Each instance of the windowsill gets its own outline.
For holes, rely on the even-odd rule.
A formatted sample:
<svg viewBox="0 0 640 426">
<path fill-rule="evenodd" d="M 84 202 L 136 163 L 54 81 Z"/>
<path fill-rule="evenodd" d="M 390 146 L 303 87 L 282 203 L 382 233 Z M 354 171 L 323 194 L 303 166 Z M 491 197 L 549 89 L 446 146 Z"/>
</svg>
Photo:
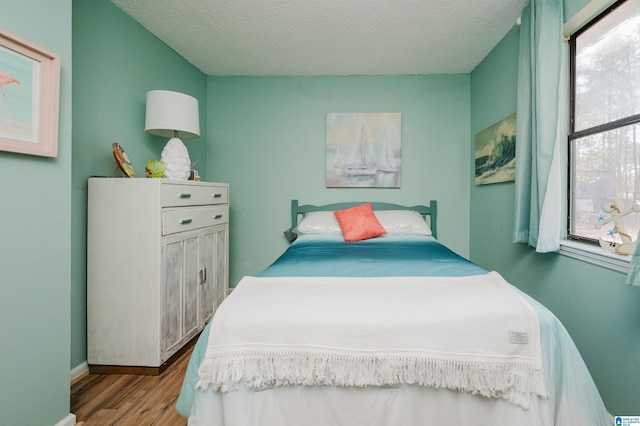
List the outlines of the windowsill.
<svg viewBox="0 0 640 426">
<path fill-rule="evenodd" d="M 624 256 L 609 252 L 598 246 L 593 245 L 571 240 L 564 240 L 560 242 L 560 254 L 621 273 L 627 274 L 628 272 L 631 256 Z"/>
</svg>

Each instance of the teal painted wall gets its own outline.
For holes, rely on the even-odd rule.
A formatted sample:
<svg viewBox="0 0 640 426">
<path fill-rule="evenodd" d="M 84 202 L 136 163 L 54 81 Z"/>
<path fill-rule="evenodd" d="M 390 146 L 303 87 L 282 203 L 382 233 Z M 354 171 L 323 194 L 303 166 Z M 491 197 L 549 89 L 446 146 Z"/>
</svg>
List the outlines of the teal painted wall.
<svg viewBox="0 0 640 426">
<path fill-rule="evenodd" d="M 556 254 L 538 254 L 525 244 L 512 244 L 514 192 L 514 183 L 475 186 L 471 178 L 470 204 L 471 210 L 470 259 L 487 269 L 498 271 L 508 280 L 547 306 L 565 325 L 581 353 L 600 391 L 610 414 L 640 414 L 640 289 L 626 287 L 625 275 Z M 514 112 L 516 107 L 517 68 L 519 28 L 515 27 L 471 74 L 471 141 L 476 133 Z M 565 4 L 565 10 L 578 11 L 585 2 Z"/>
<path fill-rule="evenodd" d="M 200 108 L 201 136 L 197 139 L 185 140 L 192 160 L 200 160 L 195 168 L 202 171 L 201 175 L 206 179 L 207 141 L 206 76 L 123 12 L 108 0 L 73 0 L 73 124 L 72 229 L 71 348 L 71 368 L 86 362 L 86 224 L 87 180 L 91 175 L 107 176 L 114 163 L 111 148 L 112 141 L 121 143 L 127 153 L 138 176 L 144 179 L 144 169 L 147 159 L 158 159 L 167 139 L 144 133 L 146 91 L 156 89 L 174 90 L 194 96 L 199 100 Z"/>
<path fill-rule="evenodd" d="M 322 204 L 332 202 L 373 200 L 417 204 L 436 198 L 440 204 L 438 230 L 443 242 L 463 255 L 468 255 L 470 154 L 469 148 L 470 102 L 469 75 L 434 75 L 426 76 L 280 77 L 208 77 L 208 127 L 209 131 L 208 176 L 215 181 L 229 182 L 231 190 L 230 271 L 230 285 L 234 286 L 242 276 L 256 274 L 273 262 L 287 246 L 283 233 L 290 225 L 290 200 L 296 198 L 302 203 Z M 400 112 L 402 116 L 402 183 L 400 189 L 349 188 L 339 189 L 325 187 L 326 116 L 327 112 Z"/>
<path fill-rule="evenodd" d="M 0 267 L 0 380 L 0 426 L 39 425 L 55 425 L 69 414 L 70 305 L 71 225 L 71 167 L 72 155 L 71 132 L 72 123 L 71 104 L 72 55 L 71 34 L 71 0 L 3 0 L 0 9 L 0 24 L 1 28 L 57 54 L 61 56 L 61 74 L 58 155 L 56 159 L 0 152 Z"/>
</svg>

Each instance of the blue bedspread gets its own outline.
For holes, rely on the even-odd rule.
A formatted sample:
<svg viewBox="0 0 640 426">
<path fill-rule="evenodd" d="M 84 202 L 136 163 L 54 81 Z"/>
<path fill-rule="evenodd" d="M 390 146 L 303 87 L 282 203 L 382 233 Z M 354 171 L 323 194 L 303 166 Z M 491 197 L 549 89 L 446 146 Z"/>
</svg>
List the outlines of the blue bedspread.
<svg viewBox="0 0 640 426">
<path fill-rule="evenodd" d="M 349 243 L 345 242 L 341 236 L 307 235 L 294 242 L 274 263 L 258 275 L 265 277 L 288 276 L 341 276 L 346 277 L 369 276 L 466 276 L 484 274 L 489 272 L 457 254 L 433 238 L 421 236 L 390 236 Z"/>
</svg>

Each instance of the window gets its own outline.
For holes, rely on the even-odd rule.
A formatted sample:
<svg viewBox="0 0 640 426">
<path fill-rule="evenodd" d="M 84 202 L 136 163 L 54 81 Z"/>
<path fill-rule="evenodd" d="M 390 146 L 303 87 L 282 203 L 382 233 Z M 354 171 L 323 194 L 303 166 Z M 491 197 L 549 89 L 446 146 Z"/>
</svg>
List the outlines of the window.
<svg viewBox="0 0 640 426">
<path fill-rule="evenodd" d="M 570 77 L 571 81 L 569 143 L 569 205 L 568 232 L 569 238 L 597 243 L 599 238 L 616 243 L 623 242 L 624 231 L 635 239 L 640 229 L 640 213 L 634 213 L 632 209 L 635 201 L 640 201 L 640 0 L 618 1 L 571 36 L 569 43 L 570 53 Z M 610 198 L 615 198 L 620 213 L 631 212 L 621 218 L 623 229 L 614 228 L 615 210 L 605 214 L 603 207 Z"/>
</svg>

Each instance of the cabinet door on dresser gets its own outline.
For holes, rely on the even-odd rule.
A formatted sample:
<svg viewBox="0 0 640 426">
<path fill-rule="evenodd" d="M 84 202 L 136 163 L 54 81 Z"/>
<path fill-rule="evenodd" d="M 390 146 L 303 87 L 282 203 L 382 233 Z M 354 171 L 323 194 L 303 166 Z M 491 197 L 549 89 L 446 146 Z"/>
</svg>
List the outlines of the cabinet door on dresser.
<svg viewBox="0 0 640 426">
<path fill-rule="evenodd" d="M 168 238 L 162 243 L 161 250 L 162 264 L 161 285 L 161 306 L 162 330 L 161 335 L 162 361 L 165 361 L 199 331 L 198 310 L 199 289 L 198 276 L 198 266 L 199 240 L 198 233 L 188 233 L 191 235 Z"/>
<path fill-rule="evenodd" d="M 228 284 L 228 271 L 227 267 L 228 261 L 227 257 L 228 249 L 228 226 L 225 225 L 204 230 L 201 239 L 201 262 L 200 277 L 202 294 L 200 308 L 200 326 L 203 327 L 212 318 L 213 314 L 226 295 Z"/>
</svg>

